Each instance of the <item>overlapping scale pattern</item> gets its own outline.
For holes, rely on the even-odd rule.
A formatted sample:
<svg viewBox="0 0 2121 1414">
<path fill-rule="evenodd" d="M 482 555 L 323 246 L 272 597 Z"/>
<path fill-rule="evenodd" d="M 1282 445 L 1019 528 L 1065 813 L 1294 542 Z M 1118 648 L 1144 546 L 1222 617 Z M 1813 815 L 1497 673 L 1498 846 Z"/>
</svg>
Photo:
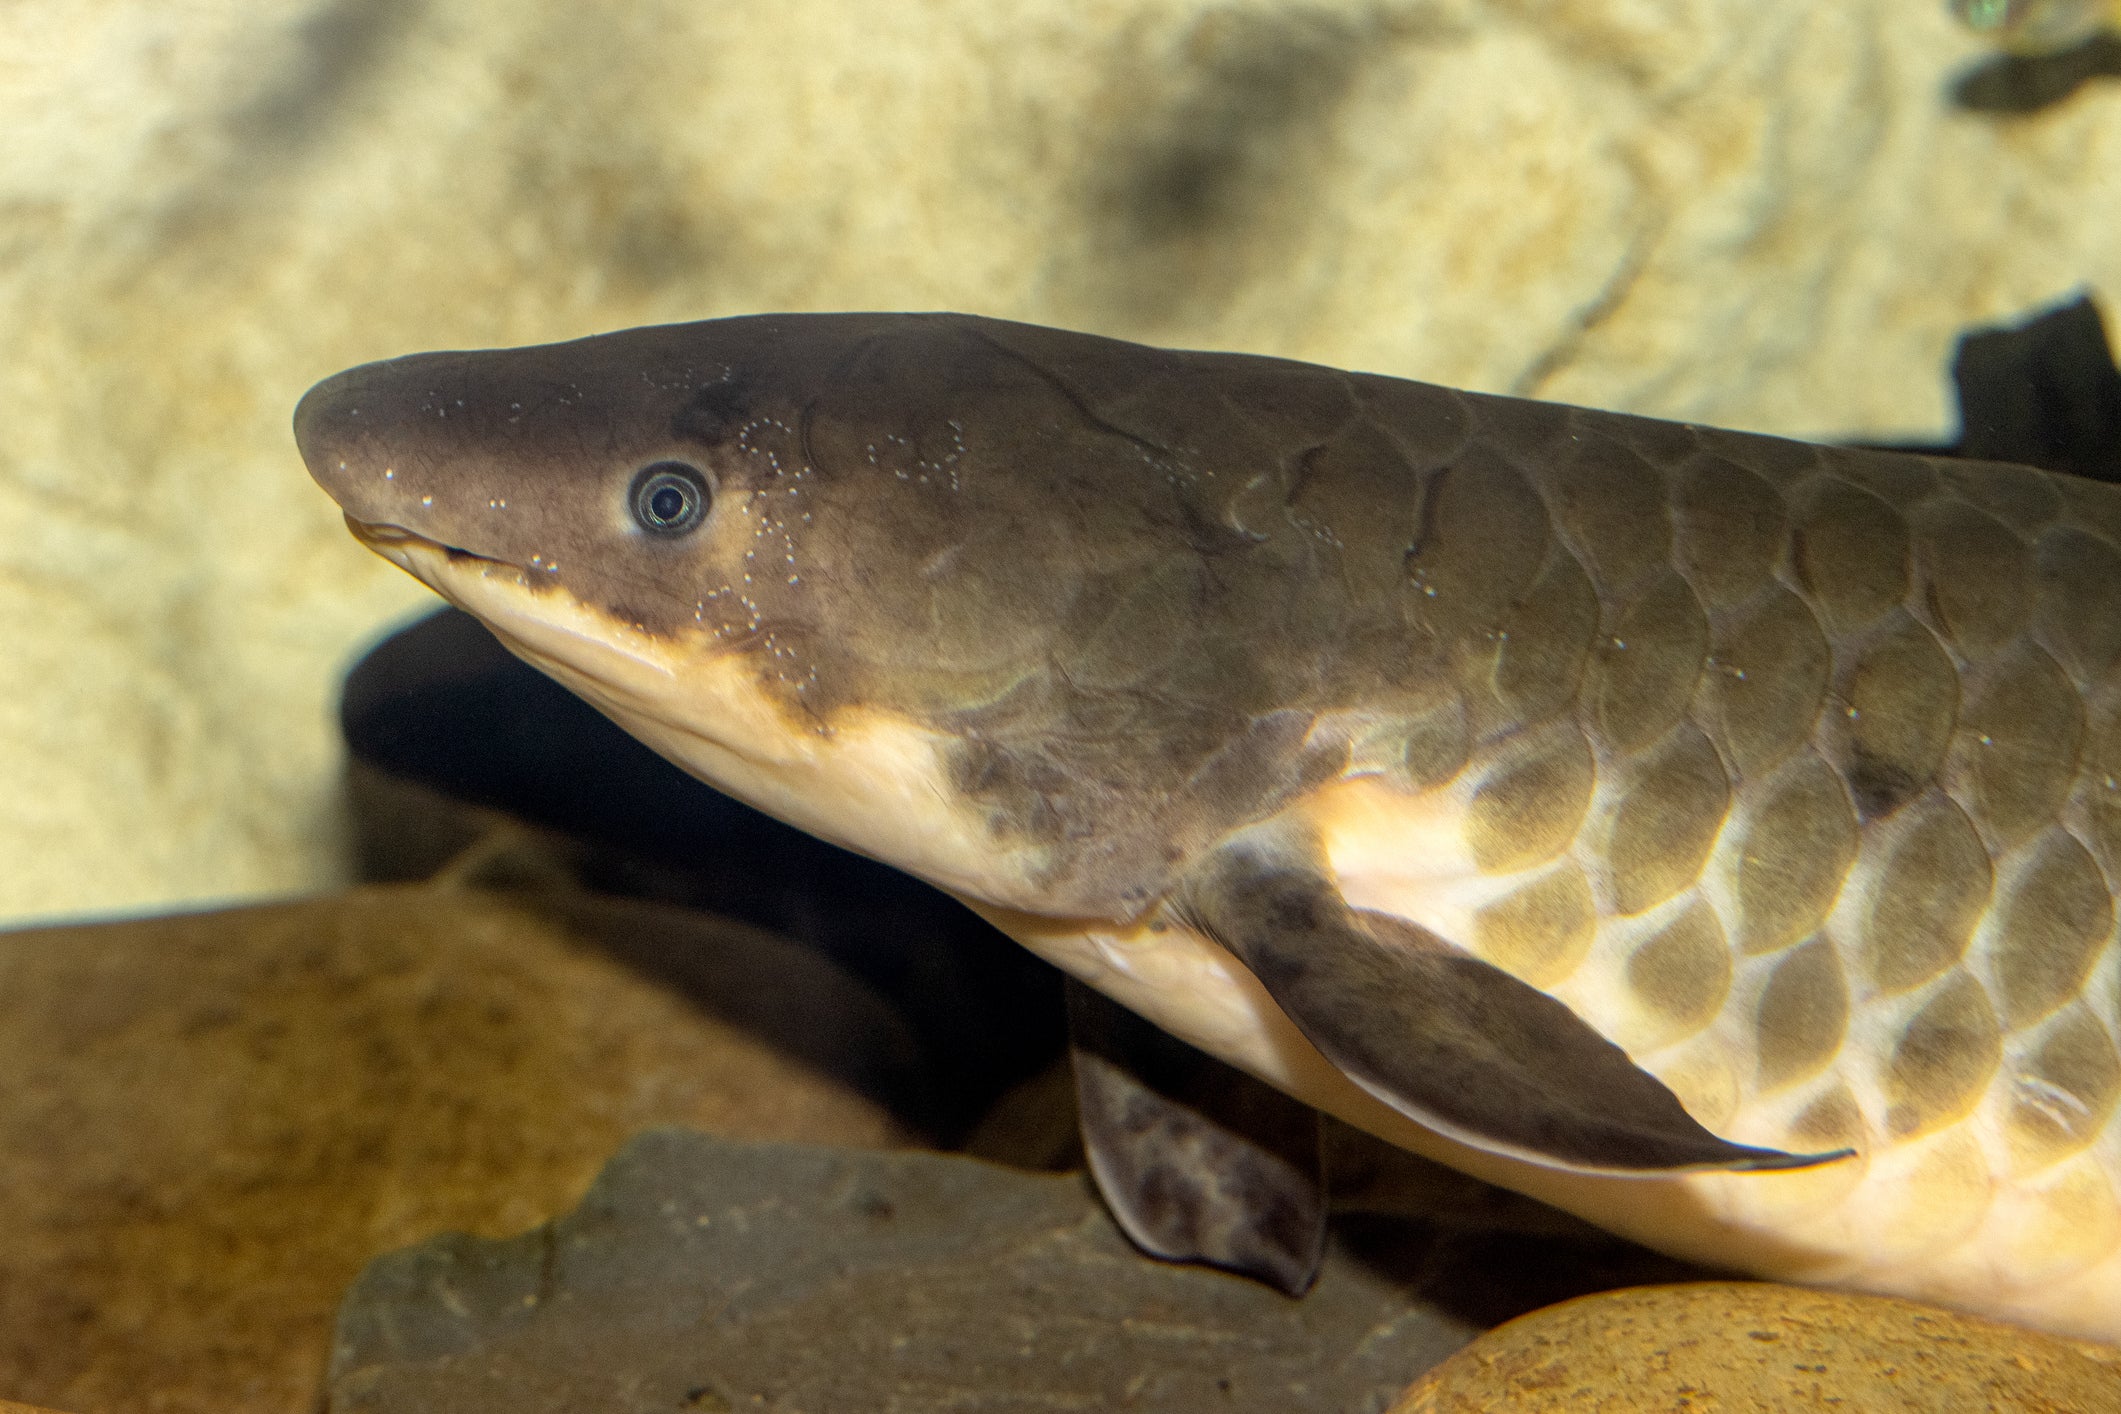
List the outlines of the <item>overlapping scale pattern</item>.
<svg viewBox="0 0 2121 1414">
<path fill-rule="evenodd" d="M 2121 490 L 2011 467 L 1849 453 L 1581 413 L 1505 430 L 1514 406 L 1472 398 L 1473 449 L 1430 525 L 1450 521 L 1489 553 L 1417 547 L 1408 571 L 1501 646 L 1463 653 L 1453 731 L 1422 727 L 1408 742 L 1409 773 L 1461 792 L 1470 859 L 1492 883 L 1470 944 L 1503 968 L 1563 998 L 1680 1093 L 1704 1121 L 1750 1143 L 1861 1150 L 1862 1175 L 1843 1184 L 1853 1263 L 1940 1271 L 1986 1261 L 1991 1281 L 2064 1283 L 2121 1258 L 2121 962 L 2113 897 L 2121 878 Z"/>
</svg>

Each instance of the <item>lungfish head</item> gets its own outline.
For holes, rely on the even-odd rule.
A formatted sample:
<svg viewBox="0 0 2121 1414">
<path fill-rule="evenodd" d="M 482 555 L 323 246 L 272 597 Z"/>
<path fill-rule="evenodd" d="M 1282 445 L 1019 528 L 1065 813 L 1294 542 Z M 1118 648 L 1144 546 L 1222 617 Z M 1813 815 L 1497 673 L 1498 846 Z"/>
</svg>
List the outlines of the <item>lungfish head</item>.
<svg viewBox="0 0 2121 1414">
<path fill-rule="evenodd" d="M 984 902 L 1043 915 L 1131 918 L 1167 892 L 1192 855 L 1343 767 L 1365 724 L 1425 702 L 1437 637 L 1413 616 L 1401 562 L 1417 508 L 1403 497 L 1370 510 L 1359 538 L 1338 525 L 1339 484 L 1314 507 L 1286 494 L 1285 423 L 1329 435 L 1359 413 L 1349 384 L 1323 370 L 1242 358 L 1204 380 L 1177 355 L 1017 325 L 939 316 L 807 316 L 651 328 L 536 349 L 421 355 L 354 369 L 316 387 L 296 415 L 303 456 L 360 536 L 694 773 L 785 818 Z M 1449 445 L 1461 421 L 1440 396 L 1429 435 Z"/>
<path fill-rule="evenodd" d="M 1265 783 L 1236 792 L 1266 800 L 1304 770 L 1328 769 L 1332 751 L 1304 752 L 1310 722 L 1282 714 L 1256 652 L 1198 651 L 1220 559 L 1253 548 L 1222 472 L 1202 473 L 1197 456 L 1091 409 L 1102 368 L 1034 346 L 1043 331 L 958 320 L 850 316 L 743 320 L 640 330 L 547 348 L 423 355 L 357 368 L 319 385 L 300 405 L 296 432 L 308 464 L 364 541 L 494 627 L 511 648 L 574 687 L 693 772 L 792 821 L 987 902 L 1044 913 L 1129 917 L 1165 891 L 1187 852 L 1225 828 L 1241 756 L 1273 754 Z M 1284 607 L 1246 600 L 1271 620 Z"/>
</svg>

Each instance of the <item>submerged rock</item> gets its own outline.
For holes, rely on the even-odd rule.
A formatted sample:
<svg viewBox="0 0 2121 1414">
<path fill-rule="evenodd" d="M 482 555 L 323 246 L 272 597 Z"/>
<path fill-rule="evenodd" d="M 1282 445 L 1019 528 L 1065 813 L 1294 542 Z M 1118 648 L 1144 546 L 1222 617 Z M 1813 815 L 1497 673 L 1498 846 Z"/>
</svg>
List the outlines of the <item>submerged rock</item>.
<svg viewBox="0 0 2121 1414">
<path fill-rule="evenodd" d="M 507 1242 L 448 1237 L 378 1260 L 353 1288 L 340 1312 L 327 1396 L 329 1414 L 467 1414 L 618 1409 L 887 1410 L 902 1414 L 1012 1414 L 1063 1409 L 1381 1412 L 1412 1377 L 1494 1322 L 1555 1298 L 1616 1283 L 1683 1276 L 1689 1269 L 1589 1229 L 1538 1233 L 1448 1200 L 1426 1221 L 1340 1218 L 1317 1286 L 1301 1301 L 1215 1270 L 1149 1261 L 1124 1242 L 1080 1175 L 1029 1174 L 958 1156 L 746 1144 L 668 1129 L 642 1136 L 617 1156 L 573 1214 Z"/>
<path fill-rule="evenodd" d="M 920 1074 L 902 1025 L 869 994 L 820 960 L 772 936 L 677 910 L 588 899 L 503 898 L 471 889 L 393 886 L 300 904 L 0 935 L 0 1292 L 0 1391 L 86 1414 L 122 1409 L 235 1414 L 309 1410 L 324 1368 L 332 1309 L 368 1258 L 445 1230 L 518 1232 L 573 1203 L 611 1152 L 642 1127 L 677 1122 L 742 1136 L 877 1146 L 913 1137 L 887 1106 L 919 1093 Z"/>
<path fill-rule="evenodd" d="M 1751 1412 L 1840 1408 L 1874 1414 L 1928 1414 L 1948 1410 L 1984 1410 L 2012 1414 L 2074 1414 L 2121 1409 L 2121 1351 L 2062 1339 L 1893 1298 L 1827 1292 L 1767 1283 L 1717 1281 L 1606 1292 L 1537 1311 L 1490 1332 L 1426 1375 L 1394 1409 L 1393 1414 L 1632 1414 L 1687 1409 Z"/>
<path fill-rule="evenodd" d="M 1079 1175 L 1031 1175 L 960 1157 L 736 1143 L 669 1129 L 640 1137 L 614 1159 L 580 1207 L 559 1221 L 503 1243 L 448 1237 L 377 1261 L 349 1294 L 339 1317 L 327 1399 L 332 1414 L 465 1414 L 616 1409 L 1002 1411 L 1061 1409 L 1381 1410 L 1409 1378 L 1470 1338 L 1478 1323 L 1439 1304 L 1428 1286 L 1437 1244 L 1401 1251 L 1342 1232 L 1316 1289 L 1301 1302 L 1224 1273 L 1147 1261 L 1123 1241 Z"/>
</svg>

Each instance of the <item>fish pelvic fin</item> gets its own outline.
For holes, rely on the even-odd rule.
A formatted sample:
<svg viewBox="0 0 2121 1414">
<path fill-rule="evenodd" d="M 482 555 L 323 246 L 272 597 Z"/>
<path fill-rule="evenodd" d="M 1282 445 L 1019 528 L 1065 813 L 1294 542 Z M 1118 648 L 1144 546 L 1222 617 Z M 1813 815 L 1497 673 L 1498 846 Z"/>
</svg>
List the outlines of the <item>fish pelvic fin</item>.
<svg viewBox="0 0 2121 1414">
<path fill-rule="evenodd" d="M 1168 1034 L 1072 978 L 1067 984 L 1071 1045 L 1085 1152 L 1100 1192 L 1121 1229 L 1142 1250 L 1168 1260 L 1201 1262 L 1255 1278 L 1292 1296 L 1301 1296 L 1316 1279 L 1324 1254 L 1328 1206 L 1317 1111 Z"/>
<path fill-rule="evenodd" d="M 1690 1116 L 1672 1091 L 1556 999 L 1405 919 L 1350 908 L 1313 850 L 1268 827 L 1237 835 L 1191 870 L 1177 902 L 1187 920 L 1237 957 L 1324 1056 L 1358 1086 L 1407 1117 L 1461 1143 L 1552 1167 L 1589 1172 L 1648 1175 L 1700 1170 L 1779 1170 L 1809 1167 L 1849 1156 L 1846 1150 L 1801 1155 L 1735 1143 L 1713 1134 Z"/>
</svg>

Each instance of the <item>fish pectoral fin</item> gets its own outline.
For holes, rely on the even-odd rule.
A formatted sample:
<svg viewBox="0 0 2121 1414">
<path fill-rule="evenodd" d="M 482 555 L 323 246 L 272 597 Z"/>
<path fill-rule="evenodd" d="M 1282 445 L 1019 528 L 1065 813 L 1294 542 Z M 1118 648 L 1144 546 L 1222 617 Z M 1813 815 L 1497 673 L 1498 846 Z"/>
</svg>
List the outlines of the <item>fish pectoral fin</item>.
<svg viewBox="0 0 2121 1414">
<path fill-rule="evenodd" d="M 1072 978 L 1067 984 L 1071 1044 L 1083 1140 L 1093 1176 L 1117 1223 L 1136 1245 L 1158 1258 L 1205 1263 L 1251 1276 L 1294 1296 L 1306 1292 L 1317 1276 L 1324 1252 L 1327 1209 L 1317 1111 L 1168 1034 Z"/>
<path fill-rule="evenodd" d="M 1180 897 L 1185 915 L 1242 961 L 1311 1042 L 1352 1081 L 1410 1119 L 1470 1145 L 1561 1168 L 1618 1173 L 1656 1173 L 1695 1169 L 1757 1170 L 1805 1167 L 1845 1156 L 1847 1151 L 1801 1155 L 1727 1142 L 1696 1123 L 1671 1091 L 1556 999 L 1401 918 L 1350 909 L 1318 862 L 1262 831 L 1226 844 L 1194 870 Z"/>
</svg>

